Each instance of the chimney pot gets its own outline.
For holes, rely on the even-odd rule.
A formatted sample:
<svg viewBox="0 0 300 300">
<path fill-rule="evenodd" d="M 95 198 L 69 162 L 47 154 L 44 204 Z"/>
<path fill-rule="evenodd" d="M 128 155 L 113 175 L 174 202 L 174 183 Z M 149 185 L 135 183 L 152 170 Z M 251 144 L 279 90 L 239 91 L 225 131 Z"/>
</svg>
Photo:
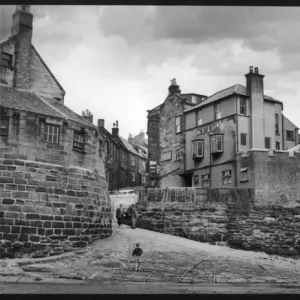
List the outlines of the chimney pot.
<svg viewBox="0 0 300 300">
<path fill-rule="evenodd" d="M 98 119 L 98 127 L 103 128 L 104 128 L 105 120 L 103 119 Z"/>
<path fill-rule="evenodd" d="M 253 66 L 250 66 L 249 68 L 249 72 L 252 73 L 253 73 Z"/>
<path fill-rule="evenodd" d="M 116 122 L 116 128 L 118 128 L 118 119 Z"/>
<path fill-rule="evenodd" d="M 258 67 L 255 67 L 255 73 L 258 74 L 259 74 Z"/>
</svg>

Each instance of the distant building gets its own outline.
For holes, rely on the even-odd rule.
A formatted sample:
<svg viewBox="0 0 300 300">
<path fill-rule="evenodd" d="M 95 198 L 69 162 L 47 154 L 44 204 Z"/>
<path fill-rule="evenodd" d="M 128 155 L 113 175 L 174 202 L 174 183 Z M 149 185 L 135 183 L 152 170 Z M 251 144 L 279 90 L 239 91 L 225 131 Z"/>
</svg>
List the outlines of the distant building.
<svg viewBox="0 0 300 300">
<path fill-rule="evenodd" d="M 187 95 L 181 94 L 178 86 L 172 83 L 170 93 L 164 103 L 148 112 L 149 163 L 157 162 L 159 169 L 156 179 L 159 186 L 188 186 L 220 188 L 225 187 L 253 187 L 254 182 L 249 175 L 248 171 L 255 172 L 252 167 L 240 163 L 241 155 L 247 156 L 248 151 L 282 151 L 293 147 L 298 144 L 298 128 L 282 114 L 283 106 L 282 102 L 264 94 L 263 87 L 263 75 L 259 74 L 258 69 L 250 67 L 250 71 L 246 75 L 246 87 L 237 84 L 207 97 L 200 95 L 192 102 L 184 99 L 191 99 Z M 156 177 L 150 173 L 150 180 Z"/>
<path fill-rule="evenodd" d="M 128 142 L 130 142 L 132 144 L 137 144 L 146 148 L 148 147 L 148 139 L 145 138 L 145 134 L 142 130 L 139 134 L 133 137 L 132 134 L 129 133 Z"/>
</svg>

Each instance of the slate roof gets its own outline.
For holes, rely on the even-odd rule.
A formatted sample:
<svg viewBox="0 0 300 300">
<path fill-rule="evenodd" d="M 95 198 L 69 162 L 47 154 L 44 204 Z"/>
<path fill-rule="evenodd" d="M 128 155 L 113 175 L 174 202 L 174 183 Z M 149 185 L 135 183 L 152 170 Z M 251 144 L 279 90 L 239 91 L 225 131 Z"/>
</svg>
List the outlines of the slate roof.
<svg viewBox="0 0 300 300">
<path fill-rule="evenodd" d="M 220 91 L 212 95 L 197 105 L 193 107 L 188 108 L 183 112 L 188 112 L 207 105 L 216 101 L 232 95 L 236 94 L 244 96 L 248 96 L 247 92 L 246 87 L 239 84 L 235 85 Z M 270 101 L 282 104 L 282 102 L 275 99 L 269 96 L 265 95 L 264 94 L 264 99 Z"/>
<path fill-rule="evenodd" d="M 29 91 L 19 90 L 4 86 L 0 85 L 0 105 L 7 108 L 10 108 L 22 111 L 30 112 L 53 117 L 68 119 L 81 124 L 89 128 L 97 129 L 97 127 L 80 116 L 71 110 L 71 109 L 55 100 L 50 99 L 30 92 Z"/>
<path fill-rule="evenodd" d="M 140 156 L 139 154 L 135 149 L 127 140 L 120 136 L 119 137 L 125 146 L 128 150 L 129 151 L 134 154 Z"/>
<path fill-rule="evenodd" d="M 0 104 L 1 106 L 18 110 L 30 112 L 50 116 L 62 118 L 61 114 L 42 101 L 34 94 L 30 92 L 18 90 L 3 86 L 0 85 Z"/>
</svg>

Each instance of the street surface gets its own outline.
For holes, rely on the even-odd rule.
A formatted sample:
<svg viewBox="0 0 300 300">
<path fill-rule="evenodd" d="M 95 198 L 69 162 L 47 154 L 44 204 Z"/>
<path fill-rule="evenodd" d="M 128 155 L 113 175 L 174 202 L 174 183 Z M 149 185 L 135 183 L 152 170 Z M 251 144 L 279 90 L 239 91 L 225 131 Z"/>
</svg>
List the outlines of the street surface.
<svg viewBox="0 0 300 300">
<path fill-rule="evenodd" d="M 108 239 L 97 241 L 85 248 L 56 257 L 41 259 L 24 259 L 0 260 L 0 292 L 7 293 L 57 293 L 248 293 L 300 293 L 300 261 L 294 259 L 268 255 L 264 253 L 238 250 L 231 249 L 225 246 L 212 245 L 165 234 L 144 230 L 138 228 L 134 230 L 125 225 L 123 229 L 115 228 L 113 236 Z M 137 241 L 145 253 L 142 258 L 141 272 L 134 272 L 134 262 L 131 255 Z"/>
</svg>

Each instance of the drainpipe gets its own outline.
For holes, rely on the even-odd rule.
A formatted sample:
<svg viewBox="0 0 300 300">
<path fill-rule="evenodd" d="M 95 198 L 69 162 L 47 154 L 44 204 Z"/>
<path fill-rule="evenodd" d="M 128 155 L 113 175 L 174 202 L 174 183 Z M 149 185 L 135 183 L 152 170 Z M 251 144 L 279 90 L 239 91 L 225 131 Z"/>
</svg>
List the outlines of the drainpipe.
<svg viewBox="0 0 300 300">
<path fill-rule="evenodd" d="M 237 159 L 236 157 L 238 149 L 239 138 L 238 133 L 239 133 L 238 126 L 238 97 L 236 97 L 236 116 L 235 114 L 236 122 L 236 133 L 234 137 L 235 141 L 234 142 L 235 148 L 234 146 L 235 158 L 235 163 L 234 161 L 235 167 L 235 187 L 239 186 L 238 185 L 237 178 Z"/>
</svg>

